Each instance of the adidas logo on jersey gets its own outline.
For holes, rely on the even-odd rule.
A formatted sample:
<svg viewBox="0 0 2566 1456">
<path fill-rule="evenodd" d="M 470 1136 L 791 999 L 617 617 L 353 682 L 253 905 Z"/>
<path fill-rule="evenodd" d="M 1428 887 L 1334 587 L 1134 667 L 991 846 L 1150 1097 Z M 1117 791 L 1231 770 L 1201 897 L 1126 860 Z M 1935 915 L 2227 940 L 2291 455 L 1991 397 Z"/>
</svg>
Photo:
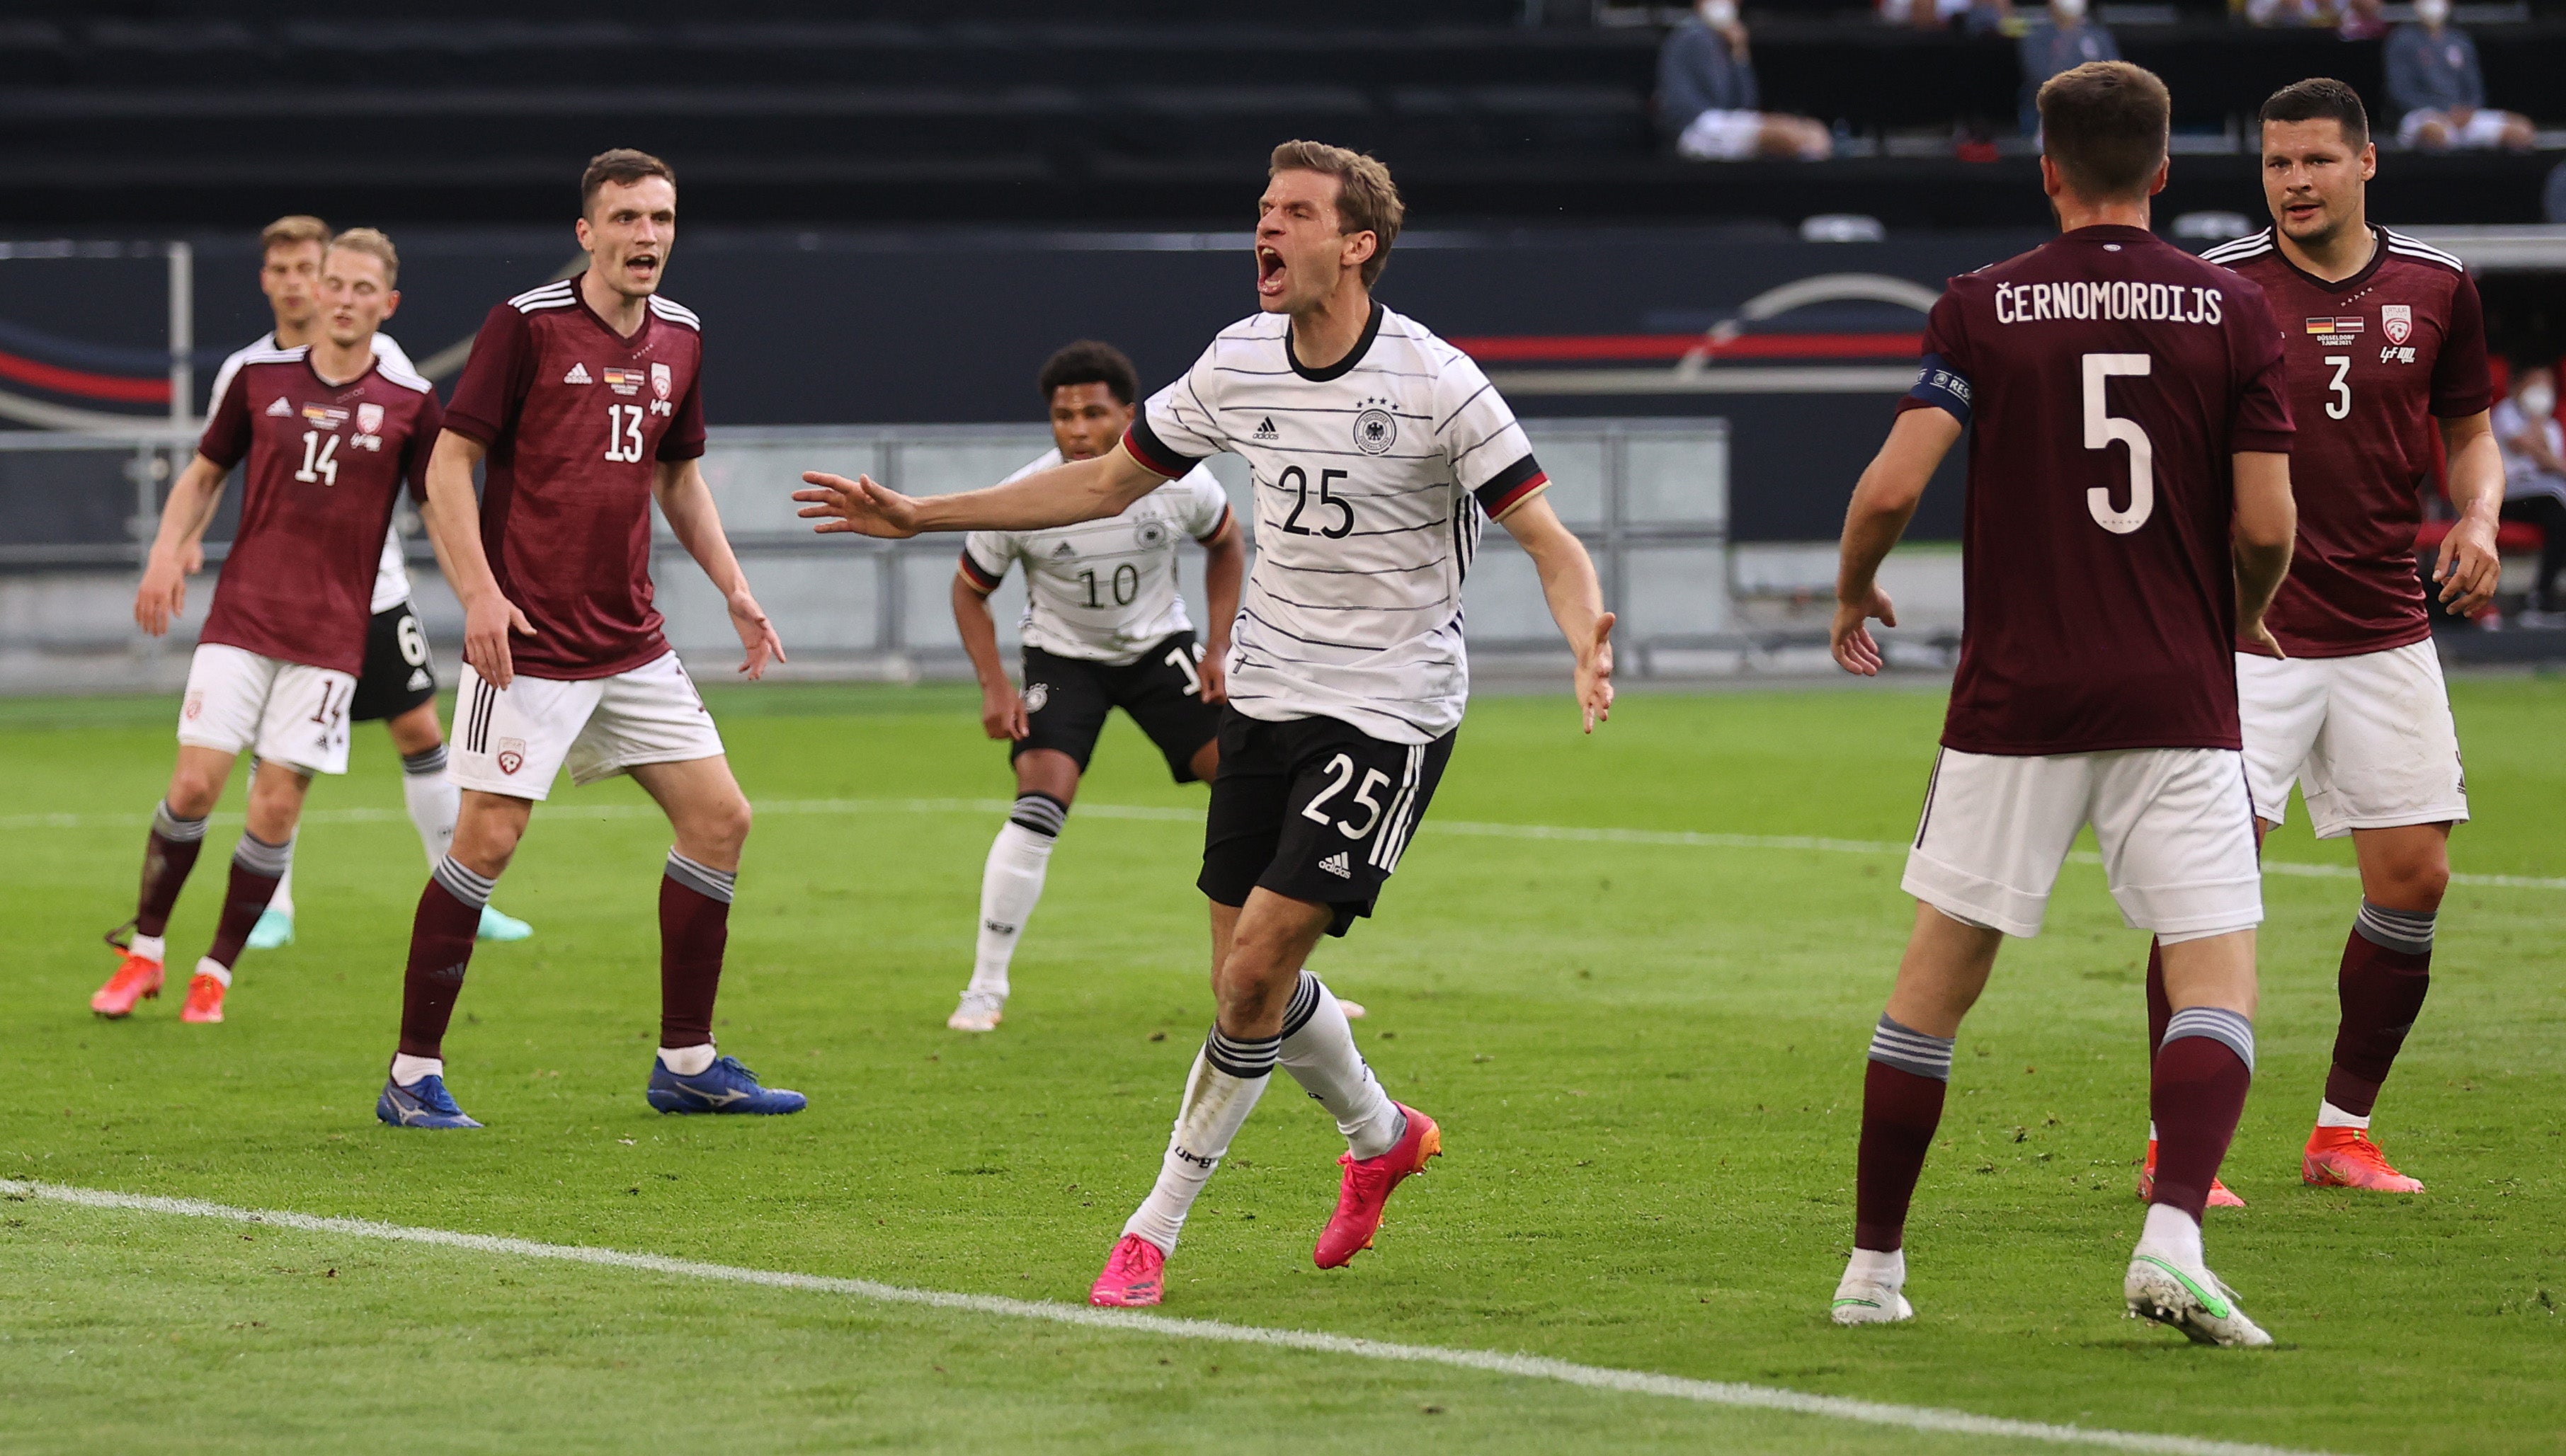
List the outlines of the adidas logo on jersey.
<svg viewBox="0 0 2566 1456">
<path fill-rule="evenodd" d="M 585 367 L 584 363 L 575 363 L 564 376 L 562 382 L 566 384 L 589 384 L 593 382 L 592 377 Z"/>
<path fill-rule="evenodd" d="M 1253 434 L 1254 439 L 1262 441 L 1271 441 L 1278 438 L 1278 432 L 1269 415 L 1261 419 Z"/>
<path fill-rule="evenodd" d="M 1075 548 L 1064 540 L 1058 544 L 1051 554 L 1055 560 L 1073 558 L 1077 555 Z"/>
<path fill-rule="evenodd" d="M 291 416 L 294 411 L 285 396 L 278 396 L 265 411 L 266 416 L 276 417 Z"/>
<path fill-rule="evenodd" d="M 1351 879 L 1350 863 L 1348 852 L 1341 850 L 1322 859 L 1318 864 L 1321 869 L 1342 879 Z"/>
</svg>

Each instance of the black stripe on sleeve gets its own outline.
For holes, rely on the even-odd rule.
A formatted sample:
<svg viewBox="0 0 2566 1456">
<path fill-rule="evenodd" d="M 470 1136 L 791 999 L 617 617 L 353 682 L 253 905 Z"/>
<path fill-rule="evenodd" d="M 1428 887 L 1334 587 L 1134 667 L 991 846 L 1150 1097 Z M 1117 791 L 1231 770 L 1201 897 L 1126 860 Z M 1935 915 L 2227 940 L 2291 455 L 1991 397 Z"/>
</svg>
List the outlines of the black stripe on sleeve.
<svg viewBox="0 0 2566 1456">
<path fill-rule="evenodd" d="M 1153 430 L 1144 411 L 1136 412 L 1124 440 L 1125 446 L 1141 464 L 1155 473 L 1169 479 L 1179 479 L 1200 463 L 1201 457 L 1188 457 L 1167 447 Z"/>
<path fill-rule="evenodd" d="M 984 595 L 994 593 L 1003 582 L 1003 573 L 993 576 L 976 562 L 967 547 L 958 555 L 961 574 L 972 587 Z"/>
<path fill-rule="evenodd" d="M 1546 475 L 1533 455 L 1527 454 L 1498 472 L 1473 493 L 1490 519 L 1496 519 L 1548 482 Z"/>
</svg>

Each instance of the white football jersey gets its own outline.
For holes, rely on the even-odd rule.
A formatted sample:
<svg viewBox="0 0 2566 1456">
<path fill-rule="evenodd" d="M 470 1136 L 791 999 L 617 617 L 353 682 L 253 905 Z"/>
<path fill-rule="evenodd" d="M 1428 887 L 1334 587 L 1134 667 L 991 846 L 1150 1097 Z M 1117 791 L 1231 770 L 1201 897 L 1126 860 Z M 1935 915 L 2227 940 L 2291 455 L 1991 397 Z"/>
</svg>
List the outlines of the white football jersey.
<svg viewBox="0 0 2566 1456">
<path fill-rule="evenodd" d="M 1182 474 L 1204 456 L 1230 450 L 1250 463 L 1255 484 L 1257 557 L 1246 584 L 1230 661 L 1229 701 L 1247 716 L 1272 721 L 1329 716 L 1387 742 L 1419 745 L 1451 732 L 1460 722 L 1469 684 L 1462 634 L 1462 586 L 1485 521 L 1505 515 L 1548 485 L 1514 416 L 1475 363 L 1419 325 L 1376 304 L 1365 334 L 1344 362 L 1310 370 L 1292 357 L 1285 316 L 1258 314 L 1223 331 L 1187 373 L 1152 398 L 1126 438 L 1136 458 L 1162 475 Z"/>
<path fill-rule="evenodd" d="M 1147 646 L 1191 626 L 1179 589 L 1177 551 L 1180 536 L 1206 544 L 1219 535 L 1230 514 L 1225 492 L 1208 471 L 1198 466 L 1145 496 L 1117 516 L 1060 528 L 1023 532 L 972 532 L 966 537 L 960 565 L 967 580 L 984 593 L 995 591 L 1013 562 L 1024 563 L 1029 595 L 1020 632 L 1024 644 L 1061 656 L 1124 666 L 1136 660 Z M 1056 448 L 1009 476 L 1009 481 L 1064 463 Z"/>
<path fill-rule="evenodd" d="M 410 591 L 397 525 L 388 529 L 380 562 L 370 609 L 378 614 L 410 599 Z M 272 333 L 259 341 L 230 355 L 219 367 L 209 392 L 206 413 L 210 419 L 241 364 L 251 357 L 281 349 Z M 389 366 L 414 374 L 417 369 L 400 346 L 388 336 L 378 331 L 372 341 L 373 356 Z"/>
</svg>

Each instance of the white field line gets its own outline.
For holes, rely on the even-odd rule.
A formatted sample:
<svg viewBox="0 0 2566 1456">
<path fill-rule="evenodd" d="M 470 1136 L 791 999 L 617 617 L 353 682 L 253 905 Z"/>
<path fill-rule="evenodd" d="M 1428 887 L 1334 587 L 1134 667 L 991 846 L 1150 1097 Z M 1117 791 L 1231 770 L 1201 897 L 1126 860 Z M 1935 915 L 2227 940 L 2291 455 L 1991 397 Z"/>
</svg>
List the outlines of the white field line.
<svg viewBox="0 0 2566 1456">
<path fill-rule="evenodd" d="M 1997 1418 L 1959 1411 L 1804 1393 L 1778 1387 L 1712 1381 L 1583 1364 L 1531 1355 L 1404 1343 L 1015 1299 L 914 1289 L 869 1281 L 731 1266 L 662 1256 L 334 1217 L 252 1210 L 196 1200 L 130 1194 L 0 1179 L 0 1195 L 102 1209 L 260 1224 L 307 1232 L 443 1247 L 502 1257 L 553 1260 L 688 1279 L 724 1282 L 1154 1336 L 1272 1347 L 1460 1368 L 1605 1390 L 1825 1417 L 1919 1431 L 2019 1439 L 2175 1456 L 2307 1456 L 2270 1446 Z"/>
<path fill-rule="evenodd" d="M 1428 821 L 1420 828 L 1437 835 L 1685 848 L 1876 854 L 1905 853 L 1906 844 L 1794 836 L 1757 836 L 1698 832 Z M 833 799 L 761 802 L 755 806 L 757 814 L 831 816 L 888 813 L 1002 815 L 1012 808 L 1012 801 L 973 799 Z M 147 827 L 150 816 L 130 814 L 27 814 L 0 817 L 0 831 L 43 829 L 134 829 Z M 1072 812 L 1084 818 L 1200 823 L 1201 810 L 1082 803 Z M 649 805 L 603 804 L 591 806 L 544 806 L 537 813 L 547 819 L 657 819 L 661 812 Z M 305 825 L 406 823 L 405 812 L 372 807 L 308 811 L 301 819 Z M 2566 877 L 2453 872 L 2451 883 L 2481 887 L 2566 890 Z M 2358 879 L 2358 869 L 2345 865 L 2267 859 L 2262 866 L 2267 873 L 2302 877 Z M 2099 865 L 2101 856 L 2088 850 L 2070 853 L 2070 862 Z M 216 814 L 212 818 L 227 825 L 241 822 L 239 814 Z"/>
</svg>

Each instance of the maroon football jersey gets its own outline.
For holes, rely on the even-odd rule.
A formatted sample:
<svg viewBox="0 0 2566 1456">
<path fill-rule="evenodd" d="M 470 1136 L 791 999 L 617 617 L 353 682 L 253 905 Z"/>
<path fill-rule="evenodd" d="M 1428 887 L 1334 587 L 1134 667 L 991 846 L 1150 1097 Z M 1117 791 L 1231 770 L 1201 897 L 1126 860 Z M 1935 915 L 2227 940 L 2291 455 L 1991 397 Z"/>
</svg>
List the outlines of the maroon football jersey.
<svg viewBox="0 0 2566 1456">
<path fill-rule="evenodd" d="M 699 392 L 700 325 L 694 313 L 654 295 L 637 334 L 622 338 L 581 299 L 574 279 L 527 292 L 493 309 L 480 330 L 446 415 L 445 426 L 488 447 L 480 520 L 484 547 L 499 587 L 537 631 L 510 639 L 514 670 L 541 679 L 588 679 L 631 670 L 667 652 L 648 570 L 655 464 L 701 456 L 705 437 Z"/>
<path fill-rule="evenodd" d="M 241 515 L 200 640 L 239 647 L 261 655 L 356 674 L 363 669 L 377 570 L 403 479 L 423 501 L 426 468 L 442 415 L 427 380 L 377 359 L 366 373 L 344 384 L 329 384 L 310 366 L 308 346 L 249 352 L 209 420 L 198 452 L 226 470 L 247 458 Z"/>
<path fill-rule="evenodd" d="M 2292 656 L 2340 656 L 2384 650 L 2427 639 L 2431 629 L 2415 552 L 2423 498 L 2434 471 L 2433 417 L 2464 417 L 2490 408 L 2491 394 L 2479 298 L 2461 263 L 2447 254 L 2382 227 L 2371 263 L 2350 278 L 2332 284 L 2302 271 L 2281 254 L 2269 229 L 2202 254 L 2260 285 L 2280 321 L 2298 434 L 2291 464 L 2299 527 L 2290 572 L 2265 618 L 2277 642 Z"/>
<path fill-rule="evenodd" d="M 2049 755 L 2126 749 L 2240 746 L 2231 642 L 2235 631 L 2230 536 L 2233 452 L 2288 452 L 2292 428 L 2278 335 L 2259 289 L 2133 226 L 2093 226 L 2069 232 L 2031 252 L 1952 280 L 1929 315 L 1920 380 L 1899 408 L 1940 406 L 1970 425 L 1963 547 L 1964 616 L 1961 651 L 1942 742 L 1952 750 L 1995 755 Z"/>
</svg>

